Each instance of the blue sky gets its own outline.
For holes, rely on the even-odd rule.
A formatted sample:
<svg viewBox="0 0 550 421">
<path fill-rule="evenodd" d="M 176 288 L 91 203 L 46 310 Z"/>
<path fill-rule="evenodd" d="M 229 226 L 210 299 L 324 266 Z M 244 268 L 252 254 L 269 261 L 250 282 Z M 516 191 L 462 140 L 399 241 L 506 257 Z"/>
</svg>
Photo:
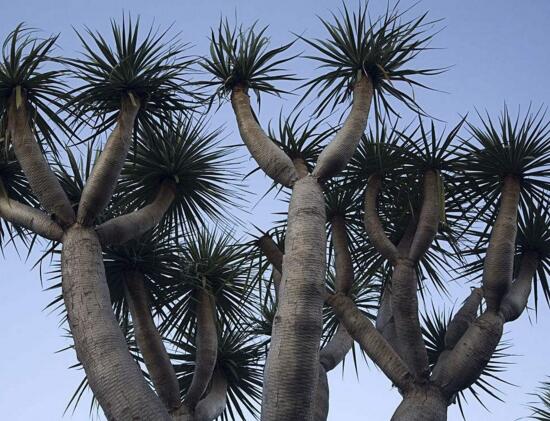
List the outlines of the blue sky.
<svg viewBox="0 0 550 421">
<path fill-rule="evenodd" d="M 514 110 L 549 102 L 550 34 L 550 2 L 545 0 L 437 1 L 422 0 L 415 8 L 413 14 L 429 10 L 433 19 L 445 19 L 438 26 L 444 29 L 436 36 L 433 46 L 442 48 L 423 53 L 417 64 L 432 67 L 451 67 L 449 71 L 425 82 L 444 93 L 416 91 L 417 99 L 433 115 L 450 124 L 456 123 L 460 115 L 486 109 L 495 117 L 505 102 Z M 217 23 L 220 16 L 237 17 L 243 23 L 250 24 L 257 20 L 270 26 L 269 32 L 275 45 L 293 38 L 292 32 L 311 37 L 324 37 L 317 15 L 327 17 L 342 4 L 338 1 L 319 0 L 239 1 L 80 1 L 25 1 L 2 1 L 0 17 L 0 35 L 1 39 L 21 21 L 48 33 L 61 33 L 59 44 L 61 54 L 72 56 L 80 49 L 71 26 L 106 30 L 112 17 L 119 18 L 124 10 L 140 16 L 146 24 L 154 21 L 164 27 L 173 23 L 175 30 L 181 31 L 181 39 L 193 45 L 191 52 L 198 55 L 207 53 L 209 28 Z M 0 319 L 3 323 L 0 351 L 0 419 L 19 421 L 38 419 L 45 421 L 60 420 L 68 399 L 81 378 L 81 373 L 66 368 L 76 361 L 71 352 L 54 353 L 66 345 L 58 316 L 41 311 L 52 298 L 52 293 L 43 292 L 38 272 L 32 271 L 33 255 L 27 261 L 8 246 L 3 260 L 0 278 Z M 505 378 L 518 387 L 503 385 L 505 403 L 488 400 L 489 413 L 472 399 L 466 411 L 470 420 L 514 420 L 528 414 L 524 404 L 531 399 L 528 395 L 550 370 L 547 360 L 550 325 L 547 309 L 542 307 L 537 319 L 533 311 L 506 327 L 506 338 L 514 344 L 511 352 L 516 354 Z M 331 420 L 388 420 L 399 401 L 399 396 L 372 363 L 360 363 L 358 380 L 349 360 L 343 373 L 339 368 L 330 373 L 331 393 Z M 268 197 L 242 217 L 247 221 L 268 229 L 276 216 L 271 214 L 282 206 Z M 281 107 L 290 108 L 296 98 L 288 97 L 281 99 L 273 97 L 263 99 L 260 117 L 263 123 L 277 116 Z M 225 124 L 225 134 L 233 144 L 239 140 L 231 110 L 225 105 L 212 119 L 212 124 Z M 458 283 L 450 285 L 452 298 L 432 297 L 436 306 L 457 304 L 466 296 L 467 287 Z M 306 78 L 313 74 L 311 64 L 304 60 L 297 60 L 289 66 L 299 75 Z M 248 181 L 250 191 L 264 191 L 269 182 L 258 174 Z M 72 415 L 65 415 L 65 419 L 88 420 L 88 409 L 85 403 Z M 385 7 L 385 1 L 371 0 L 373 14 Z M 449 421 L 462 419 L 454 405 L 449 411 Z M 408 0 L 402 0 L 403 9 L 414 3 Z M 357 7 L 358 1 L 345 1 L 351 7 Z M 306 47 L 298 44 L 294 50 L 301 51 Z"/>
</svg>

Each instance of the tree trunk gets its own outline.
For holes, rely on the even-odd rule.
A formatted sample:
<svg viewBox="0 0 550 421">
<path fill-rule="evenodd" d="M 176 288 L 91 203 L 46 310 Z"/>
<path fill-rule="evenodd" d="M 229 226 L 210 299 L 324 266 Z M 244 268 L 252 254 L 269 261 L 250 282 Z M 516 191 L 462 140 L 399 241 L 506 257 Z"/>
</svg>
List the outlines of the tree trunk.
<svg viewBox="0 0 550 421">
<path fill-rule="evenodd" d="M 135 271 L 125 274 L 125 291 L 133 322 L 136 341 L 151 379 L 160 398 L 169 411 L 173 411 L 181 406 L 179 383 L 174 369 L 161 337 L 156 327 L 151 313 L 148 294 L 144 283 L 143 274 Z"/>
<path fill-rule="evenodd" d="M 227 400 L 227 394 L 228 386 L 227 381 L 223 374 L 220 370 L 216 370 L 213 374 L 210 389 L 205 397 L 198 404 L 194 416 L 194 421 L 212 421 L 221 415 L 226 408 Z"/>
<path fill-rule="evenodd" d="M 406 394 L 391 419 L 391 421 L 447 421 L 447 400 L 437 388 L 429 386 L 418 387 Z"/>
<path fill-rule="evenodd" d="M 307 176 L 296 182 L 293 189 L 288 216 L 288 225 L 285 242 L 285 252 L 280 297 L 273 325 L 272 339 L 265 369 L 262 408 L 262 421 L 309 421 L 313 419 L 315 390 L 318 379 L 319 361 L 319 348 L 322 330 L 322 313 L 326 264 L 325 202 L 322 190 L 315 177 Z"/>
<path fill-rule="evenodd" d="M 94 229 L 75 225 L 65 233 L 62 254 L 62 288 L 68 319 L 78 358 L 82 364 L 93 392 L 108 419 L 117 421 L 156 420 L 169 421 L 171 418 L 161 402 L 147 384 L 138 365 L 129 353 L 126 341 L 113 313 L 104 269 L 101 246 Z"/>
</svg>

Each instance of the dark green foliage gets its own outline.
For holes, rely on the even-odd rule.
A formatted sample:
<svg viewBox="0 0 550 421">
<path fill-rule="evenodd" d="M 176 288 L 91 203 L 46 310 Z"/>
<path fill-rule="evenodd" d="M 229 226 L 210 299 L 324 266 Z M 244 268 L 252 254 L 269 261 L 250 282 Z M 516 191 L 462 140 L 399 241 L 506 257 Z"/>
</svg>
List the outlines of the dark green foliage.
<svg viewBox="0 0 550 421">
<path fill-rule="evenodd" d="M 3 44 L 0 66 L 0 136 L 3 136 L 7 126 L 7 116 L 10 99 L 15 98 L 17 108 L 24 104 L 27 108 L 31 126 L 35 128 L 38 134 L 38 141 L 44 141 L 54 152 L 59 133 L 69 134 L 70 131 L 63 116 L 59 114 L 59 110 L 67 99 L 66 85 L 62 78 L 67 72 L 54 65 L 60 60 L 52 55 L 58 36 L 53 36 L 40 39 L 35 31 L 20 24 L 8 35 Z"/>
<path fill-rule="evenodd" d="M 307 88 L 306 97 L 317 91 L 322 95 L 316 109 L 320 115 L 329 105 L 333 110 L 337 105 L 345 102 L 349 98 L 359 74 L 367 75 L 375 89 L 375 105 L 376 115 L 382 109 L 395 113 L 395 109 L 390 103 L 388 97 L 392 97 L 414 111 L 420 111 L 420 107 L 416 102 L 413 95 L 395 86 L 396 81 L 412 86 L 427 87 L 416 80 L 417 76 L 426 76 L 441 73 L 440 69 L 417 69 L 411 66 L 413 59 L 427 48 L 433 36 L 430 31 L 434 23 L 427 20 L 428 15 L 424 14 L 418 18 L 404 19 L 404 13 L 397 10 L 397 5 L 388 8 L 383 16 L 372 19 L 367 12 L 368 2 L 356 12 L 350 13 L 344 3 L 340 15 L 332 14 L 332 22 L 321 18 L 321 22 L 329 34 L 327 40 L 319 39 L 309 40 L 304 37 L 299 37 L 313 48 L 318 55 L 310 55 L 306 57 L 319 63 L 319 68 L 325 72 L 304 84 Z"/>
<path fill-rule="evenodd" d="M 132 102 L 140 104 L 137 121 L 143 124 L 152 124 L 158 120 L 163 120 L 167 112 L 186 112 L 192 105 L 194 93 L 189 90 L 188 70 L 193 60 L 184 55 L 186 47 L 168 34 L 169 30 L 161 31 L 152 27 L 141 37 L 139 18 L 133 23 L 131 17 L 123 17 L 121 24 L 111 20 L 112 39 L 115 47 L 98 32 L 86 28 L 87 40 L 82 33 L 76 32 L 82 43 L 84 50 L 81 58 L 68 60 L 74 75 L 82 84 L 71 91 L 69 106 L 76 119 L 77 128 L 87 121 L 93 126 L 96 134 L 103 132 L 115 123 L 123 98 L 129 98 Z"/>
</svg>

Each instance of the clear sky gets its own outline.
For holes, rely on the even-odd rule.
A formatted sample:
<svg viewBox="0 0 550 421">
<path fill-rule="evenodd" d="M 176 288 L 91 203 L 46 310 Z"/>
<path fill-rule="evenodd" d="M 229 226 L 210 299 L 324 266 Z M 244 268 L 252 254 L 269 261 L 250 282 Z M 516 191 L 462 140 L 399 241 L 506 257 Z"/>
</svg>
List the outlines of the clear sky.
<svg viewBox="0 0 550 421">
<path fill-rule="evenodd" d="M 493 115 L 498 114 L 505 100 L 513 109 L 550 102 L 550 50 L 547 43 L 550 38 L 550 0 L 472 0 L 450 1 L 422 0 L 414 9 L 418 14 L 428 9 L 432 18 L 444 18 L 442 31 L 432 45 L 443 49 L 425 52 L 418 63 L 432 67 L 452 66 L 449 72 L 425 82 L 446 93 L 417 92 L 417 97 L 427 110 L 440 119 L 453 125 L 461 114 L 485 108 Z M 140 16 L 146 24 L 154 21 L 164 27 L 173 23 L 183 39 L 193 45 L 191 52 L 199 55 L 207 53 L 209 28 L 217 23 L 220 15 L 237 18 L 248 25 L 256 20 L 271 26 L 269 32 L 275 44 L 291 41 L 293 32 L 313 37 L 324 37 L 323 31 L 316 16 L 329 17 L 329 10 L 336 10 L 342 3 L 332 0 L 181 1 L 32 0 L 12 1 L 2 0 L 0 11 L 0 39 L 22 21 L 48 33 L 61 33 L 59 44 L 61 54 L 72 56 L 80 48 L 71 26 L 106 30 L 112 17 L 119 18 L 124 10 Z M 76 359 L 70 352 L 54 353 L 66 345 L 57 315 L 41 311 L 52 298 L 52 293 L 42 292 L 38 271 L 31 271 L 33 256 L 27 262 L 8 246 L 0 271 L 0 318 L 3 322 L 0 349 L 0 419 L 14 421 L 42 420 L 51 421 L 62 419 L 63 409 L 81 378 L 81 373 L 67 369 Z M 550 323 L 548 310 L 543 306 L 537 320 L 533 311 L 506 327 L 506 338 L 514 344 L 511 352 L 517 355 L 504 377 L 518 387 L 503 385 L 503 403 L 488 399 L 489 413 L 471 398 L 466 413 L 470 420 L 515 420 L 529 413 L 524 406 L 537 383 L 550 373 L 548 357 Z M 399 396 L 372 363 L 360 363 L 358 380 L 349 360 L 344 375 L 338 367 L 330 375 L 331 395 L 329 420 L 388 420 L 399 401 Z M 281 208 L 268 197 L 252 210 L 247 220 L 267 229 L 276 217 L 270 213 Z M 228 139 L 236 143 L 238 136 L 231 110 L 225 105 L 213 119 L 214 123 L 225 123 Z M 263 124 L 276 117 L 286 99 L 264 98 L 260 115 Z M 460 303 L 466 294 L 467 287 L 451 284 L 452 299 L 433 298 L 436 305 Z M 304 60 L 297 60 L 289 66 L 299 75 L 306 77 L 312 74 L 311 64 Z M 269 183 L 260 175 L 249 179 L 250 191 L 263 191 Z M 66 420 L 89 420 L 86 401 L 73 415 L 64 415 Z M 454 406 L 449 409 L 449 421 L 461 420 L 458 409 Z M 385 0 L 371 0 L 373 13 L 385 7 Z M 402 0 L 403 9 L 414 3 L 409 0 Z M 353 9 L 358 1 L 345 1 Z"/>
</svg>

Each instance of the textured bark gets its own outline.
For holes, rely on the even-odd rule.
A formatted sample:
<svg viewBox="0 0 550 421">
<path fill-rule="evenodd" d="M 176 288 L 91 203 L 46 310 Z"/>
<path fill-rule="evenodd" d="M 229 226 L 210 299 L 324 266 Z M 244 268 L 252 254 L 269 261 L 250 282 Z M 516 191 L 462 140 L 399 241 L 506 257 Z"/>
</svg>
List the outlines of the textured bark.
<svg viewBox="0 0 550 421">
<path fill-rule="evenodd" d="M 128 97 L 121 101 L 121 109 L 117 120 L 117 124 L 108 139 L 104 149 L 94 164 L 91 174 L 87 181 L 82 193 L 78 211 L 77 219 L 79 223 L 85 226 L 91 225 L 99 214 L 105 209 L 111 198 L 118 181 L 121 171 L 126 159 L 132 140 L 132 135 L 135 119 L 139 109 L 139 105 L 134 104 Z"/>
<path fill-rule="evenodd" d="M 117 421 L 154 420 L 170 420 L 168 413 L 159 399 L 146 383 L 139 367 L 130 354 L 126 341 L 112 311 L 108 287 L 106 281 L 101 248 L 97 235 L 92 229 L 75 225 L 66 232 L 63 239 L 62 262 L 62 288 L 68 319 L 78 358 L 82 364 L 91 388 L 108 419 Z"/>
<path fill-rule="evenodd" d="M 418 313 L 417 278 L 415 268 L 411 260 L 400 258 L 394 268 L 392 276 L 392 285 L 391 306 L 395 323 L 395 329 L 399 353 L 405 361 L 412 372 L 419 378 L 426 377 L 429 373 L 427 353 L 422 334 Z"/>
<path fill-rule="evenodd" d="M 430 385 L 418 387 L 409 393 L 405 395 L 403 400 L 392 417 L 391 421 L 447 421 L 447 400 L 438 388 Z"/>
<path fill-rule="evenodd" d="M 372 98 L 374 93 L 372 84 L 367 76 L 361 75 L 355 84 L 353 91 L 353 101 L 351 109 L 343 125 L 337 132 L 335 137 L 323 150 L 319 156 L 313 174 L 320 179 L 325 180 L 335 176 L 345 168 L 355 152 L 366 127 Z"/>
<path fill-rule="evenodd" d="M 439 224 L 440 212 L 440 204 L 438 188 L 439 176 L 434 170 L 429 170 L 424 174 L 423 189 L 423 200 L 415 234 L 411 245 L 408 257 L 415 263 L 419 261 L 429 249 L 437 233 Z"/>
<path fill-rule="evenodd" d="M 319 360 L 319 348 L 322 329 L 322 314 L 326 260 L 325 203 L 322 190 L 315 177 L 308 176 L 297 181 L 294 186 L 289 208 L 280 298 L 273 324 L 272 338 L 265 368 L 262 409 L 262 421 L 308 421 L 313 419 L 315 387 L 318 380 Z"/>
<path fill-rule="evenodd" d="M 184 404 L 193 411 L 206 390 L 213 374 L 217 359 L 218 339 L 215 315 L 215 308 L 213 299 L 208 292 L 204 290 L 200 290 L 197 312 L 196 345 L 196 355 L 195 366 L 192 381 L 184 400 Z"/>
<path fill-rule="evenodd" d="M 39 235 L 50 240 L 57 241 L 62 241 L 63 233 L 61 226 L 54 221 L 42 211 L 6 197 L 0 197 L 0 217 L 13 224 L 30 230 Z"/>
<path fill-rule="evenodd" d="M 338 318 L 344 325 L 349 334 L 361 347 L 367 354 L 392 382 L 402 391 L 407 391 L 412 387 L 413 377 L 406 365 L 400 357 L 395 351 L 375 328 L 369 320 L 363 315 L 350 298 L 339 293 L 331 296 L 327 299 L 327 303 L 333 308 Z"/>
<path fill-rule="evenodd" d="M 501 314 L 486 310 L 468 329 L 454 348 L 445 358 L 440 359 L 433 370 L 432 377 L 433 381 L 442 388 L 445 393 L 450 396 L 468 387 L 478 379 L 494 352 L 502 336 L 504 319 Z"/>
<path fill-rule="evenodd" d="M 281 149 L 265 134 L 252 111 L 250 103 L 250 99 L 245 90 L 241 87 L 235 87 L 232 92 L 231 101 L 237 121 L 241 137 L 252 156 L 263 171 L 267 175 L 276 182 L 288 187 L 292 186 L 298 178 L 298 174 L 292 161 L 285 152 Z"/>
<path fill-rule="evenodd" d="M 391 290 L 387 287 L 386 287 L 383 294 L 378 311 L 375 325 L 377 330 L 381 333 L 385 340 L 399 353 L 399 348 L 397 344 L 397 336 L 395 328 L 395 321 L 391 305 Z"/>
<path fill-rule="evenodd" d="M 352 286 L 354 278 L 352 258 L 349 249 L 348 239 L 345 220 L 343 216 L 337 215 L 332 218 L 332 240 L 334 248 L 335 258 L 336 280 L 336 290 L 345 294 L 349 292 Z"/>
<path fill-rule="evenodd" d="M 385 233 L 377 211 L 377 197 L 382 185 L 382 178 L 378 175 L 374 175 L 369 178 L 368 186 L 365 193 L 364 204 L 365 213 L 364 220 L 365 228 L 370 241 L 378 252 L 391 263 L 396 263 L 398 256 L 398 251 L 396 247 L 389 239 Z"/>
<path fill-rule="evenodd" d="M 465 301 L 462 306 L 452 319 L 447 328 L 445 336 L 445 343 L 446 349 L 451 349 L 455 346 L 471 324 L 475 321 L 483 296 L 483 292 L 481 288 L 473 288 L 470 295 Z"/>
<path fill-rule="evenodd" d="M 211 386 L 207 395 L 198 404 L 196 408 L 193 421 L 212 421 L 221 415 L 226 408 L 227 400 L 227 392 L 228 386 L 226 378 L 221 371 L 217 370 L 213 373 Z"/>
<path fill-rule="evenodd" d="M 272 266 L 277 270 L 282 273 L 282 268 L 283 254 L 278 246 L 269 235 L 266 234 L 261 236 L 258 240 L 258 245 L 263 254 Z"/>
<path fill-rule="evenodd" d="M 322 364 L 321 364 L 319 368 L 319 373 L 318 380 L 315 393 L 315 403 L 313 421 L 326 421 L 328 416 L 329 408 L 329 386 L 328 382 L 327 373 Z"/>
<path fill-rule="evenodd" d="M 273 272 L 272 276 L 273 280 L 273 286 L 275 291 L 275 295 L 277 302 L 279 299 L 279 291 L 281 283 L 282 278 L 282 274 L 275 268 L 273 268 Z"/>
<path fill-rule="evenodd" d="M 75 221 L 75 216 L 67 196 L 45 158 L 31 128 L 28 114 L 25 103 L 16 108 L 15 94 L 10 100 L 8 115 L 8 129 L 17 159 L 29 183 L 32 190 L 45 210 L 64 227 L 70 226 Z"/>
<path fill-rule="evenodd" d="M 522 258 L 517 279 L 516 279 L 503 299 L 500 307 L 500 311 L 503 315 L 506 322 L 516 320 L 523 312 L 527 305 L 535 273 L 539 264 L 539 260 L 536 253 L 526 253 Z"/>
<path fill-rule="evenodd" d="M 517 214 L 520 196 L 520 183 L 518 179 L 509 176 L 504 179 L 501 193 L 500 206 L 496 220 L 492 230 L 488 248 L 484 261 L 483 282 L 484 294 L 487 304 L 489 310 L 498 311 L 501 300 L 508 290 L 512 282 L 513 276 L 513 267 L 517 229 Z"/>
<path fill-rule="evenodd" d="M 319 359 L 320 364 L 321 364 L 326 372 L 328 372 L 332 370 L 343 361 L 353 344 L 353 340 L 342 323 L 340 323 L 335 334 L 327 344 L 321 349 Z"/>
<path fill-rule="evenodd" d="M 103 246 L 113 244 L 120 245 L 130 240 L 138 238 L 156 226 L 160 221 L 174 200 L 175 194 L 175 188 L 172 181 L 165 181 L 160 187 L 158 193 L 153 202 L 134 212 L 117 217 L 110 220 L 97 227 L 96 231 Z"/>
<path fill-rule="evenodd" d="M 128 302 L 134 328 L 135 338 L 152 382 L 159 397 L 170 412 L 175 410 L 181 406 L 179 386 L 177 377 L 161 337 L 156 327 L 151 313 L 148 294 L 144 282 L 143 274 L 136 271 L 125 273 L 125 294 Z"/>
<path fill-rule="evenodd" d="M 301 158 L 296 158 L 292 160 L 292 161 L 295 167 L 297 174 L 299 178 L 303 178 L 309 174 L 309 171 L 306 162 Z"/>
</svg>

